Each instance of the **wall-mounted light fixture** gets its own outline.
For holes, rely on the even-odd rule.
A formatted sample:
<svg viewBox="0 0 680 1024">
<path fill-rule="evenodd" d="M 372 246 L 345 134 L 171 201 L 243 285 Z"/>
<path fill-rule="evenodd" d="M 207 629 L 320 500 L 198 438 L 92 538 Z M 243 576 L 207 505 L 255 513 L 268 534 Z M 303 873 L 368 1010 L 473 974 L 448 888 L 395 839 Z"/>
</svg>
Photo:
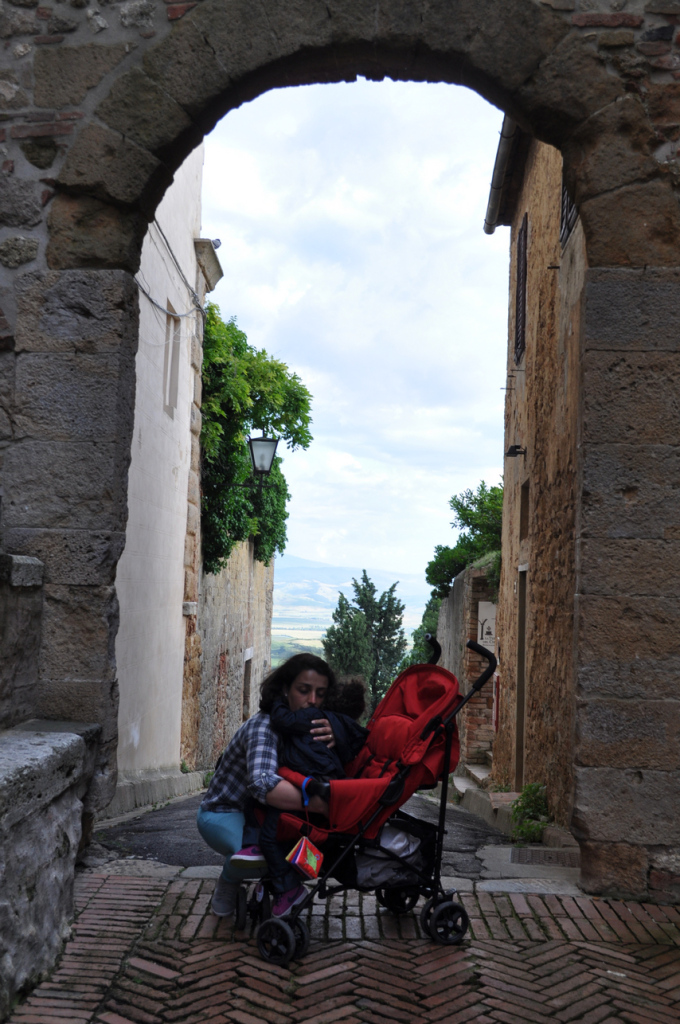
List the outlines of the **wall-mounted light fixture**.
<svg viewBox="0 0 680 1024">
<path fill-rule="evenodd" d="M 253 470 L 253 478 L 241 486 L 254 488 L 256 479 L 258 482 L 258 490 L 270 485 L 264 485 L 264 479 L 271 472 L 278 442 L 278 438 L 266 437 L 263 431 L 262 437 L 248 438 L 248 442 Z"/>
<path fill-rule="evenodd" d="M 506 457 L 511 457 L 526 456 L 527 452 L 526 448 L 519 445 L 511 445 L 505 454 Z"/>
</svg>

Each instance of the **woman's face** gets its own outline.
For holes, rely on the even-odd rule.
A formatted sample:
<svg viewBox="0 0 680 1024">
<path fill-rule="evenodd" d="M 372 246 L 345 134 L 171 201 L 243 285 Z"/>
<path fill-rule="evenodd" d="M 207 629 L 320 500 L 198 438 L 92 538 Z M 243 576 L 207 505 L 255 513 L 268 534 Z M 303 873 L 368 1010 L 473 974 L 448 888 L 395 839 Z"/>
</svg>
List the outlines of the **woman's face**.
<svg viewBox="0 0 680 1024">
<path fill-rule="evenodd" d="M 290 709 L 294 711 L 309 707 L 321 707 L 328 688 L 328 679 L 313 670 L 309 669 L 299 673 L 285 693 Z"/>
</svg>

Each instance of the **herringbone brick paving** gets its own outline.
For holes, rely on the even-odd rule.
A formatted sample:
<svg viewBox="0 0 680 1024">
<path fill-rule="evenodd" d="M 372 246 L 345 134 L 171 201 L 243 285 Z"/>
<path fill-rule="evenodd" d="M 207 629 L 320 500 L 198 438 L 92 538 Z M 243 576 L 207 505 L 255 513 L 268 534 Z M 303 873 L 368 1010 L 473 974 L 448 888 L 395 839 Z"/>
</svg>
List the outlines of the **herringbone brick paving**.
<svg viewBox="0 0 680 1024">
<path fill-rule="evenodd" d="M 213 882 L 176 879 L 169 883 L 142 878 L 84 875 L 77 882 L 77 917 L 71 938 L 54 972 L 14 1011 L 10 1024 L 231 1024 L 428 1024 L 441 1021 L 445 1024 L 539 1024 L 549 1021 L 589 1024 L 670 1024 L 680 1021 L 680 913 L 675 908 L 583 898 L 480 893 L 462 896 L 472 922 L 470 940 L 461 947 L 442 947 L 422 938 L 416 913 L 399 919 L 375 907 L 375 899 L 354 893 L 314 906 L 308 918 L 314 939 L 305 960 L 282 969 L 262 962 L 250 934 L 238 933 L 208 912 Z"/>
</svg>

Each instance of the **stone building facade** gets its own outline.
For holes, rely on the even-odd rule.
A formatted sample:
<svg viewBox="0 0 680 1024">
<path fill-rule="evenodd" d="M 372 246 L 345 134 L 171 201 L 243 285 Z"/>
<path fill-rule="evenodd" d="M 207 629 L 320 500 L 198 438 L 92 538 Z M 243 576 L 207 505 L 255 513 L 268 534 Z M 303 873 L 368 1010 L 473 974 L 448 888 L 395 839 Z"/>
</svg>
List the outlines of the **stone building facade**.
<svg viewBox="0 0 680 1024">
<path fill-rule="evenodd" d="M 573 810 L 575 697 L 573 640 L 576 575 L 578 456 L 580 422 L 581 302 L 587 266 L 584 231 L 564 188 L 562 155 L 554 148 L 533 140 L 510 122 L 511 141 L 497 223 L 511 224 L 510 304 L 505 427 L 504 505 L 502 546 L 503 559 L 497 632 L 502 670 L 502 697 L 494 759 L 494 776 L 518 792 L 526 782 L 546 782 L 552 812 L 562 825 L 570 824 Z"/>
<path fill-rule="evenodd" d="M 36 714 L 54 719 L 94 720 L 102 729 L 86 801 L 94 809 L 106 806 L 114 793 L 117 722 L 115 573 L 126 527 L 128 472 L 134 424 L 135 358 L 139 334 L 139 298 L 134 280 L 147 227 L 176 170 L 223 114 L 269 89 L 305 83 L 352 80 L 356 75 L 465 84 L 505 110 L 528 135 L 561 151 L 565 182 L 578 209 L 587 262 L 571 344 L 578 361 L 576 463 L 573 482 L 575 535 L 574 573 L 572 658 L 574 743 L 571 819 L 583 848 L 588 886 L 597 891 L 679 897 L 680 753 L 674 721 L 678 714 L 680 513 L 675 499 L 680 482 L 676 385 L 680 372 L 680 221 L 677 134 L 680 123 L 680 51 L 673 35 L 678 0 L 629 0 L 623 11 L 613 11 L 609 0 L 347 0 L 251 3 L 247 0 L 199 0 L 184 5 L 128 0 L 104 7 L 8 6 L 2 10 L 0 221 L 1 467 L 0 545 L 3 552 L 37 558 L 45 564 Z M 549 437 L 553 413 L 538 402 L 534 408 Z M 546 594 L 566 600 L 545 576 Z"/>
<path fill-rule="evenodd" d="M 202 572 L 200 516 L 200 449 L 203 342 L 202 306 L 223 274 L 212 241 L 201 238 L 202 145 L 183 162 L 157 210 L 144 241 L 137 279 L 140 287 L 140 337 L 136 360 L 135 408 L 128 490 L 128 515 L 123 552 L 117 565 L 116 590 L 121 615 L 115 650 L 119 696 L 116 794 L 99 816 L 108 817 L 202 788 L 205 773 L 258 700 L 260 686 L 269 662 L 274 570 L 255 561 L 253 543 L 239 543 L 219 575 Z"/>
<path fill-rule="evenodd" d="M 495 652 L 495 617 L 492 632 L 486 629 L 495 611 L 495 595 L 484 566 L 471 566 L 458 575 L 448 596 L 441 602 L 437 628 L 437 638 L 442 648 L 439 664 L 453 673 L 458 679 L 461 693 L 466 694 L 486 666 L 486 662 L 477 654 L 465 647 L 467 640 L 475 640 Z M 460 741 L 460 765 L 487 765 L 492 762 L 497 720 L 496 707 L 499 691 L 499 673 L 484 688 L 470 700 L 457 719 Z M 486 618 L 480 620 L 480 608 Z"/>
</svg>

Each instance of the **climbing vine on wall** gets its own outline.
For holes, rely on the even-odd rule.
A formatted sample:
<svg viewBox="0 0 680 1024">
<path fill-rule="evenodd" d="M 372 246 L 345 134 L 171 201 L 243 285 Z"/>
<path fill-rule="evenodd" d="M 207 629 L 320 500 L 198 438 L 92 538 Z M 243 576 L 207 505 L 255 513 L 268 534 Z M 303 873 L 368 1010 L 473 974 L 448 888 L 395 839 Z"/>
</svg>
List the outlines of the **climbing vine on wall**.
<svg viewBox="0 0 680 1024">
<path fill-rule="evenodd" d="M 256 559 L 268 565 L 276 551 L 283 552 L 286 541 L 287 502 L 290 496 L 278 454 L 267 482 L 271 487 L 259 490 L 242 487 L 252 476 L 247 436 L 262 431 L 285 442 L 289 450 L 308 447 L 312 440 L 310 425 L 311 395 L 298 376 L 282 362 L 251 346 L 233 318 L 225 323 L 216 304 L 207 303 L 204 335 L 203 386 L 201 446 L 202 452 L 202 488 L 201 521 L 204 570 L 211 573 L 221 571 L 236 543 L 254 537 Z"/>
</svg>

